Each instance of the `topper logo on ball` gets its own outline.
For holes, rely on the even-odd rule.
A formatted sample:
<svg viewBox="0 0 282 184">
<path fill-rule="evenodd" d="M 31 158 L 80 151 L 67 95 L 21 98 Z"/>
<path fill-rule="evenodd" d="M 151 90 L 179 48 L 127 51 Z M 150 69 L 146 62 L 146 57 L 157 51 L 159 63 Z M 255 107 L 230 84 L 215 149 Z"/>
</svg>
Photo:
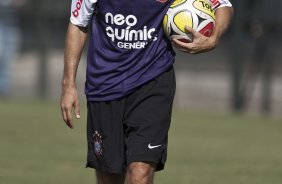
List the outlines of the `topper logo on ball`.
<svg viewBox="0 0 282 184">
<path fill-rule="evenodd" d="M 208 10 L 213 11 L 212 7 L 211 6 L 211 5 L 204 1 L 198 1 L 201 2 L 203 7 L 207 8 Z"/>
</svg>

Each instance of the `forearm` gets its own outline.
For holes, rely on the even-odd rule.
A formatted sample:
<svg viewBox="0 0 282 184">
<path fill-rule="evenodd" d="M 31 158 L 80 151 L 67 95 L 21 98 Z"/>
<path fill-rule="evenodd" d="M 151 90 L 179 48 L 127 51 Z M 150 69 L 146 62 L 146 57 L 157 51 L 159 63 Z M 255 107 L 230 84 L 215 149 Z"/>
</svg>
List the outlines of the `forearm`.
<svg viewBox="0 0 282 184">
<path fill-rule="evenodd" d="M 216 46 L 220 38 L 227 29 L 228 28 L 232 18 L 233 14 L 233 8 L 231 7 L 221 7 L 223 8 L 218 8 L 216 11 L 216 24 L 213 32 L 211 36 L 211 39 L 213 39 L 215 43 Z"/>
<path fill-rule="evenodd" d="M 74 87 L 75 85 L 76 75 L 78 66 L 83 50 L 87 37 L 87 32 L 86 28 L 77 27 L 71 23 L 70 22 L 68 29 L 66 37 L 65 47 L 64 60 L 64 72 L 63 79 L 62 83 L 63 87 Z"/>
</svg>

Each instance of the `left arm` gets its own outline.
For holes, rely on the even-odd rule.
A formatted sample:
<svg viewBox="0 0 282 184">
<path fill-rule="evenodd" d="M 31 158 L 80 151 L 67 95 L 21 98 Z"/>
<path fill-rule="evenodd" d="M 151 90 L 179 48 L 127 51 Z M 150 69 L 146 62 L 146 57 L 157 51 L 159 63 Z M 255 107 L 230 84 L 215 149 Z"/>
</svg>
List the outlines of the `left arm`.
<svg viewBox="0 0 282 184">
<path fill-rule="evenodd" d="M 215 48 L 218 43 L 220 38 L 227 29 L 229 26 L 233 13 L 233 8 L 231 7 L 221 7 L 216 10 L 216 24 L 212 34 L 210 37 L 203 36 L 203 35 L 191 28 L 187 26 L 185 28 L 188 32 L 192 34 L 194 38 L 192 43 L 185 43 L 178 40 L 174 38 L 172 41 L 173 45 L 183 51 L 192 54 L 196 54 L 209 51 Z"/>
</svg>

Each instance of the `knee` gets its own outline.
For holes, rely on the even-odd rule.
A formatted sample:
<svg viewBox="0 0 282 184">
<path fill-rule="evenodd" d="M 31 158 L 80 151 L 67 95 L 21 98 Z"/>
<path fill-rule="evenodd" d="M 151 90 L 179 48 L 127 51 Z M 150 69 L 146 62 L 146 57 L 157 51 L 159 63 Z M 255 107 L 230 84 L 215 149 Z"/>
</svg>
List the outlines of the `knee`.
<svg viewBox="0 0 282 184">
<path fill-rule="evenodd" d="M 153 183 L 153 177 L 155 168 L 155 164 L 138 162 L 133 162 L 128 166 L 126 179 L 128 184 L 149 184 Z"/>
<path fill-rule="evenodd" d="M 96 171 L 96 174 L 97 184 L 123 184 L 124 182 L 124 173 L 120 174 L 116 174 L 108 173 L 104 172 Z"/>
</svg>

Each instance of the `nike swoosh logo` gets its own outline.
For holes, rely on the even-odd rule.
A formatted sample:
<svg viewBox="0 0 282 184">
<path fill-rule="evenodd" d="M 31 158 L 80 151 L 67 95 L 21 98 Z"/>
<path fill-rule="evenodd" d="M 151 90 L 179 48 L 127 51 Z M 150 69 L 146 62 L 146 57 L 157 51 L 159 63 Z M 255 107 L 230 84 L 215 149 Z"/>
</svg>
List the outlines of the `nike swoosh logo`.
<svg viewBox="0 0 282 184">
<path fill-rule="evenodd" d="M 153 149 L 161 146 L 163 145 L 158 145 L 152 146 L 150 142 L 148 145 L 149 150 L 150 149 Z"/>
</svg>

